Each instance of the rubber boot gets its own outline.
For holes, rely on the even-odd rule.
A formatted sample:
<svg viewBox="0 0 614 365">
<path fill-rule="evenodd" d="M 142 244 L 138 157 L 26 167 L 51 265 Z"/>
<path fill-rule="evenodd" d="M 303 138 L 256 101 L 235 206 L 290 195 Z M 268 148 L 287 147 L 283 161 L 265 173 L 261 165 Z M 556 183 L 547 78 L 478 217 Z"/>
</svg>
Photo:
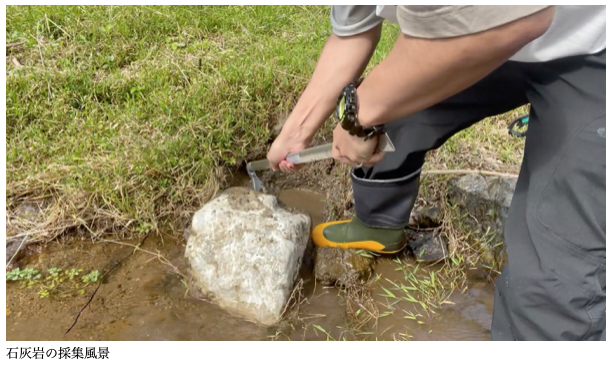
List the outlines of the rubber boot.
<svg viewBox="0 0 614 365">
<path fill-rule="evenodd" d="M 379 253 L 390 254 L 398 252 L 404 249 L 406 242 L 402 229 L 390 229 L 369 227 L 365 225 L 356 217 L 351 220 L 346 220 L 323 223 L 316 226 L 313 230 L 311 235 L 314 245 L 318 247 L 335 247 L 361 249 Z"/>
</svg>

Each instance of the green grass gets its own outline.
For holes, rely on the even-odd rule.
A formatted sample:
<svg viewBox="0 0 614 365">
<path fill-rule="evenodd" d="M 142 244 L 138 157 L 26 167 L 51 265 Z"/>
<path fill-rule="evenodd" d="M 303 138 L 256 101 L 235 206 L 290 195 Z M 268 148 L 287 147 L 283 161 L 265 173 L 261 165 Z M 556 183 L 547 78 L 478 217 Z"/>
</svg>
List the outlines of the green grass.
<svg viewBox="0 0 614 365">
<path fill-rule="evenodd" d="M 81 226 L 96 234 L 107 228 L 130 228 L 137 232 L 159 229 L 162 222 L 185 218 L 209 199 L 216 190 L 233 182 L 232 174 L 243 162 L 263 157 L 271 143 L 274 128 L 290 111 L 309 79 L 325 41 L 330 34 L 329 7 L 268 6 L 7 6 L 7 42 L 26 42 L 7 51 L 6 105 L 8 237 L 29 230 L 29 240 L 51 239 L 68 229 Z M 507 136 L 506 123 L 525 109 L 490 119 L 454 136 L 442 148 L 429 154 L 425 169 L 478 169 L 514 172 L 518 170 L 524 140 Z M 368 69 L 381 61 L 392 47 L 398 33 L 396 25 L 385 23 L 381 40 Z M 42 202 L 48 211 L 37 220 L 24 219 L 15 213 L 24 201 Z"/>
<path fill-rule="evenodd" d="M 511 136 L 508 132 L 508 123 L 520 116 L 529 113 L 529 106 L 526 105 L 515 110 L 499 115 L 487 118 L 471 127 L 461 131 L 448 140 L 440 149 L 430 152 L 425 164 L 425 169 L 469 169 L 513 173 L 519 173 L 523 154 L 525 139 Z"/>
<path fill-rule="evenodd" d="M 7 204 L 12 210 L 25 198 L 52 196 L 59 217 L 92 225 L 104 221 L 109 225 L 157 228 L 161 220 L 183 216 L 207 200 L 216 189 L 227 181 L 229 173 L 244 161 L 264 156 L 270 143 L 274 125 L 289 112 L 308 81 L 323 45 L 331 30 L 329 23 L 329 7 L 267 6 L 7 6 L 7 42 L 26 41 L 7 53 L 7 154 Z M 398 31 L 395 26 L 387 25 L 371 67 L 382 59 L 391 47 Z"/>
</svg>

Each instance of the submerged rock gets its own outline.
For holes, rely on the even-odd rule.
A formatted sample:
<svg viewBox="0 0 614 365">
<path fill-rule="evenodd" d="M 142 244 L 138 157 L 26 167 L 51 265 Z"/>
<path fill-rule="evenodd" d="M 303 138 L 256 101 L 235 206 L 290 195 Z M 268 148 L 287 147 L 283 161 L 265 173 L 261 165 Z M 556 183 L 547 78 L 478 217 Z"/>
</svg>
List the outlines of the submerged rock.
<svg viewBox="0 0 614 365">
<path fill-rule="evenodd" d="M 501 266 L 505 262 L 504 229 L 505 222 L 515 189 L 517 179 L 512 177 L 485 177 L 481 175 L 472 174 L 454 178 L 448 181 L 448 201 L 459 208 L 461 216 L 465 215 L 464 222 L 476 232 L 482 235 L 480 239 L 480 247 L 482 260 L 489 265 Z"/>
<path fill-rule="evenodd" d="M 461 313 L 464 318 L 469 320 L 474 321 L 479 324 L 487 331 L 491 331 L 492 316 L 489 312 L 489 310 L 484 304 L 480 303 L 475 303 L 473 304 L 461 309 Z"/>
<path fill-rule="evenodd" d="M 315 263 L 314 270 L 314 274 L 316 279 L 326 285 L 333 285 L 336 283 L 343 286 L 358 281 L 366 282 L 369 279 L 374 269 L 374 258 L 367 255 L 361 255 L 357 250 L 328 247 L 316 247 L 314 254 L 314 259 Z"/>
<path fill-rule="evenodd" d="M 230 312 L 266 325 L 272 325 L 279 321 L 281 314 L 295 283 L 309 237 L 310 219 L 308 215 L 289 212 L 280 207 L 275 196 L 261 194 L 245 188 L 233 188 L 227 190 L 209 202 L 194 215 L 189 232 L 185 256 L 191 273 L 193 284 L 208 298 Z"/>
</svg>

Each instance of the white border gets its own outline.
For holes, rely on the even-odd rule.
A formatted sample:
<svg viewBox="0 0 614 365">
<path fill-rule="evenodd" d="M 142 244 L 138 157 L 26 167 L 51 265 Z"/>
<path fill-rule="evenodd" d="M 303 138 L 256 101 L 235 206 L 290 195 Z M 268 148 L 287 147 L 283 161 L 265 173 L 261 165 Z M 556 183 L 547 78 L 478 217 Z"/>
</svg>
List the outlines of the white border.
<svg viewBox="0 0 614 365">
<path fill-rule="evenodd" d="M 35 347 L 54 348 L 70 346 L 91 347 L 109 347 L 111 363 L 125 363 L 136 364 L 148 362 L 152 364 L 173 362 L 183 364 L 189 361 L 196 363 L 235 363 L 250 364 L 254 363 L 281 364 L 352 363 L 357 360 L 362 363 L 383 364 L 406 363 L 431 364 L 448 363 L 455 364 L 498 363 L 529 364 L 584 364 L 588 362 L 608 363 L 609 350 L 606 354 L 605 344 L 539 344 L 527 343 L 521 344 L 495 343 L 487 344 L 465 343 L 431 343 L 409 344 L 379 343 L 361 344 L 354 342 L 336 346 L 319 343 L 308 344 L 294 343 L 240 343 L 138 342 L 6 342 L 6 331 L 2 333 L 3 346 L 2 363 L 6 357 L 7 347 Z M 3 210 L 6 210 L 6 82 L 2 84 L 3 115 L 2 181 L 4 185 L 2 202 Z M 2 298 L 6 304 L 6 284 L 3 280 Z M 6 27 L 6 7 L 2 7 L 2 20 Z M 124 2 L 105 2 L 109 5 L 124 5 Z M 2 317 L 2 325 L 6 329 L 6 317 Z M 6 227 L 2 226 L 2 233 L 6 238 Z M 88 360 L 92 362 L 105 363 L 104 360 Z M 70 1 L 63 4 L 84 4 Z M 4 31 L 1 38 L 6 42 L 6 35 Z M 612 154 L 612 148 L 608 148 L 608 157 Z M 489 4 L 479 0 L 476 4 Z M 154 1 L 146 4 L 162 4 Z M 2 65 L 6 76 L 6 64 Z M 606 78 L 610 85 L 611 76 Z M 608 202 L 614 199 L 610 194 Z M 33 4 L 46 4 L 39 1 Z M 83 363 L 83 359 L 74 363 Z M 141 5 L 145 2 L 134 2 Z M 607 219 L 609 227 L 611 219 Z"/>
</svg>

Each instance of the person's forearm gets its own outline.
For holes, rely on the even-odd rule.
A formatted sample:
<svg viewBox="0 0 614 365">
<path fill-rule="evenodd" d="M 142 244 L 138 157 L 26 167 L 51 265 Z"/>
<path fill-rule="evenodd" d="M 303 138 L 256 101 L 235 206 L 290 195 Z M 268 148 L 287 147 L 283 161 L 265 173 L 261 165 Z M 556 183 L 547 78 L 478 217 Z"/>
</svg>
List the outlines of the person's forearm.
<svg viewBox="0 0 614 365">
<path fill-rule="evenodd" d="M 361 124 L 367 127 L 386 123 L 425 109 L 467 88 L 487 75 L 506 61 L 525 45 L 545 32 L 549 27 L 553 14 L 553 9 L 549 8 L 522 19 L 484 32 L 460 37 L 440 39 L 424 39 L 409 37 L 401 34 L 388 57 L 367 76 L 357 91 L 359 106 L 358 118 Z"/>
<path fill-rule="evenodd" d="M 335 108 L 337 99 L 343 87 L 360 76 L 364 71 L 376 47 L 380 37 L 381 25 L 355 36 L 347 37 L 330 36 L 323 49 L 311 79 L 284 126 L 285 130 L 298 135 L 293 138 L 304 140 L 310 140 L 316 132 L 320 125 L 328 118 Z"/>
</svg>

